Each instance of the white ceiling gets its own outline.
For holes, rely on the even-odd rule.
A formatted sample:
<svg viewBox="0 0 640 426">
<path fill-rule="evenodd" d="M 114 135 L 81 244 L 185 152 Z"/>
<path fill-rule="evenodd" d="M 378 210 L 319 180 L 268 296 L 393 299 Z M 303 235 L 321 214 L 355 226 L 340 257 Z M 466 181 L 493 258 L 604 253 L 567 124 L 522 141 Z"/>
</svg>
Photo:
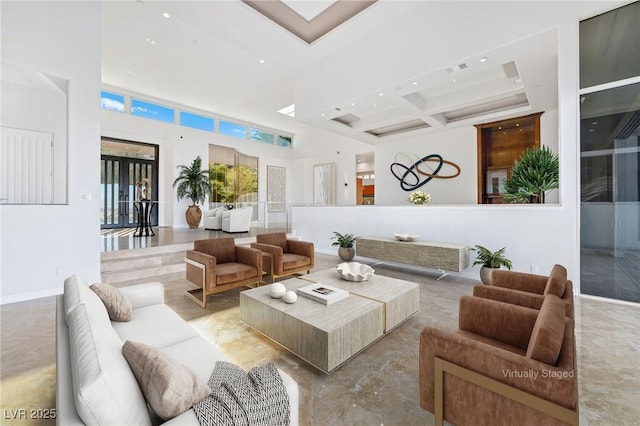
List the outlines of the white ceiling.
<svg viewBox="0 0 640 426">
<path fill-rule="evenodd" d="M 606 10 L 620 3 L 611 1 L 569 2 L 398 1 L 380 0 L 312 44 L 307 44 L 240 1 L 129 1 L 103 1 L 102 81 L 106 84 L 234 118 L 294 133 L 309 125 L 325 129 L 371 143 L 463 125 L 467 125 L 557 108 L 557 38 L 555 26 L 566 19 L 575 22 Z M 423 129 L 391 136 L 373 136 L 370 131 L 408 121 L 423 125 Z M 277 110 L 295 102 L 296 119 L 277 114 Z M 327 6 L 327 0 L 314 4 L 316 12 Z M 466 63 L 466 68 L 451 73 L 446 70 Z M 482 112 L 490 105 L 501 107 L 499 111 Z M 335 121 L 336 116 L 352 123 L 348 126 Z M 515 104 L 507 109 L 505 102 Z"/>
</svg>

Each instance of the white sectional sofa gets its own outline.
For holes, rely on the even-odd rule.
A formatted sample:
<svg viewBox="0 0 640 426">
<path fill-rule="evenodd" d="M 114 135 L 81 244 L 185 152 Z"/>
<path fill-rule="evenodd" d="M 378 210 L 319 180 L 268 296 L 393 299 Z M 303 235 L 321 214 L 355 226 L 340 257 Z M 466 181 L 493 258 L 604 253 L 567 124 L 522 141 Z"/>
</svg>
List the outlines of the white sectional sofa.
<svg viewBox="0 0 640 426">
<path fill-rule="evenodd" d="M 164 423 L 149 409 L 142 392 L 122 352 L 122 345 L 127 340 L 136 341 L 158 348 L 189 368 L 206 384 L 218 360 L 230 361 L 174 311 L 164 303 L 164 289 L 162 283 L 150 283 L 120 288 L 133 307 L 132 320 L 127 322 L 111 322 L 102 300 L 84 283 L 73 276 L 65 280 L 63 295 L 58 296 L 57 303 L 56 339 L 57 369 L 57 424 L 66 426 L 87 424 L 104 425 L 196 425 L 200 424 L 192 408 Z M 298 425 L 298 387 L 296 382 L 284 372 L 279 370 L 289 396 L 292 425 Z"/>
</svg>

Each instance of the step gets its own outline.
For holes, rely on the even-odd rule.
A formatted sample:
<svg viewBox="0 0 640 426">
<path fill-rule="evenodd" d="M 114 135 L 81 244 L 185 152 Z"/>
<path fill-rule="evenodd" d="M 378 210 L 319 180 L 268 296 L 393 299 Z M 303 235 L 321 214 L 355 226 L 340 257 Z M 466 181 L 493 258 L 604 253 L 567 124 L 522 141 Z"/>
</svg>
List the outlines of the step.
<svg viewBox="0 0 640 426">
<path fill-rule="evenodd" d="M 101 275 L 102 282 L 109 283 L 118 283 L 161 275 L 183 272 L 187 269 L 184 260 L 179 263 L 162 265 L 157 267 L 142 268 L 109 272 L 103 272 Z"/>
</svg>

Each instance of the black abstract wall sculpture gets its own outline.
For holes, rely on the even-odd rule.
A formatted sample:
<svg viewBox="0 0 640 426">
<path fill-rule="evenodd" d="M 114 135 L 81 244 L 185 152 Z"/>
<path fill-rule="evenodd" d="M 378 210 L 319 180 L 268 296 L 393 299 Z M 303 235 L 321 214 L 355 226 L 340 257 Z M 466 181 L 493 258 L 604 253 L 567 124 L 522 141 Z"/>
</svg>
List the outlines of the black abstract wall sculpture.
<svg viewBox="0 0 640 426">
<path fill-rule="evenodd" d="M 460 167 L 456 164 L 450 161 L 444 160 L 441 155 L 435 154 L 427 155 L 414 162 L 407 154 L 399 153 L 395 156 L 394 161 L 390 166 L 391 173 L 399 180 L 401 188 L 407 192 L 416 190 L 424 185 L 432 179 L 449 179 L 457 177 L 461 171 Z M 401 163 L 398 158 L 403 156 L 409 161 L 405 164 Z M 451 169 L 447 175 L 440 173 L 443 168 Z M 428 163 L 437 163 L 434 169 Z"/>
</svg>

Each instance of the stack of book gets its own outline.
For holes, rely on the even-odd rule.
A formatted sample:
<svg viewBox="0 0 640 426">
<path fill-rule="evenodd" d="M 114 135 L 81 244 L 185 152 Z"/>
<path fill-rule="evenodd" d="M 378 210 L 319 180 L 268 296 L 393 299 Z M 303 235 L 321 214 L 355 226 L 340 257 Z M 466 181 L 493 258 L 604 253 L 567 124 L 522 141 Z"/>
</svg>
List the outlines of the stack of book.
<svg viewBox="0 0 640 426">
<path fill-rule="evenodd" d="M 339 301 L 345 299 L 349 296 L 349 292 L 344 290 L 323 284 L 317 283 L 297 289 L 297 294 L 323 304 L 329 305 Z"/>
</svg>

